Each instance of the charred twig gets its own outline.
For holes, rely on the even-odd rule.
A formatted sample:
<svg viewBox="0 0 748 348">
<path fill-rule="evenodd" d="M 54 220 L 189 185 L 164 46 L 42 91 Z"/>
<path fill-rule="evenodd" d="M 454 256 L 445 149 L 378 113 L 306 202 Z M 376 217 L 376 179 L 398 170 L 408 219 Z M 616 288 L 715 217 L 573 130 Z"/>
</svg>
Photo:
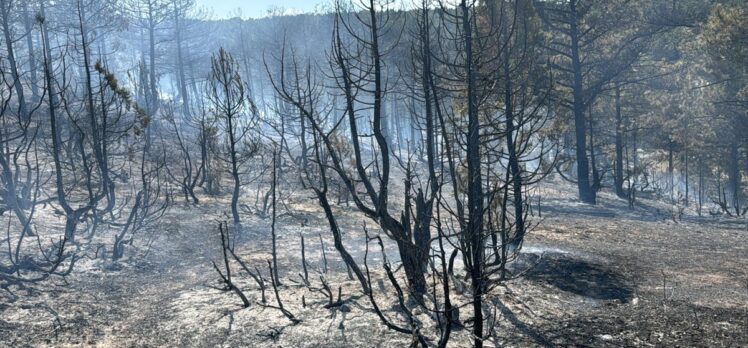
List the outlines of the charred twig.
<svg viewBox="0 0 748 348">
<path fill-rule="evenodd" d="M 231 290 L 237 294 L 237 295 L 242 301 L 244 308 L 248 308 L 250 304 L 247 298 L 241 290 L 232 282 L 231 275 L 230 264 L 227 250 L 230 250 L 227 244 L 227 240 L 226 231 L 224 231 L 224 224 L 219 222 L 219 230 L 221 238 L 222 251 L 224 263 L 226 271 L 226 275 L 223 274 L 215 262 L 216 261 L 212 261 L 213 266 L 223 281 L 226 287 L 225 290 Z"/>
<path fill-rule="evenodd" d="M 401 307 L 404 309 L 410 320 L 412 325 L 415 323 L 409 310 L 404 305 L 404 300 L 401 288 L 392 274 L 391 269 L 386 259 L 381 238 L 377 237 L 369 237 L 368 232 L 364 225 L 364 231 L 366 235 L 366 242 L 364 260 L 364 266 L 366 274 L 367 285 L 371 290 L 371 276 L 367 260 L 369 252 L 369 242 L 374 239 L 378 239 L 382 248 L 383 263 L 390 279 L 390 280 L 396 288 Z M 425 339 L 419 332 L 419 331 L 415 326 L 411 329 L 406 328 L 398 325 L 389 320 L 380 309 L 373 295 L 373 290 L 367 292 L 367 294 L 374 310 L 377 315 L 386 327 L 393 330 L 401 333 L 413 335 L 418 337 L 418 341 L 425 347 L 427 346 Z"/>
<path fill-rule="evenodd" d="M 239 263 L 243 270 L 253 278 L 260 288 L 261 292 L 261 299 L 262 303 L 266 303 L 265 288 L 265 284 L 260 271 L 255 266 L 256 274 L 252 272 L 243 260 L 235 253 L 233 249 L 228 249 L 231 254 L 235 260 Z"/>
<path fill-rule="evenodd" d="M 328 295 L 328 303 L 323 307 L 328 309 L 331 308 L 341 306 L 343 303 L 341 299 L 342 292 L 342 288 L 338 286 L 338 294 L 337 301 L 334 301 L 333 293 L 331 289 L 324 276 L 320 275 L 320 278 L 322 285 L 323 292 Z"/>
<path fill-rule="evenodd" d="M 305 247 L 304 236 L 300 234 L 301 240 L 301 247 L 302 265 L 304 274 L 303 277 L 304 282 L 308 285 L 309 284 L 308 275 L 307 265 L 305 255 Z"/>
<path fill-rule="evenodd" d="M 328 271 L 328 263 L 326 255 L 325 246 L 320 232 L 319 236 L 321 249 L 322 253 L 323 263 L 323 273 L 325 273 L 325 275 Z"/>
<path fill-rule="evenodd" d="M 265 305 L 268 307 L 273 308 L 280 310 L 283 315 L 290 320 L 293 325 L 295 325 L 301 322 L 301 320 L 297 319 L 292 313 L 285 308 L 280 297 L 277 285 L 277 281 L 274 276 L 273 267 L 271 261 L 267 259 L 268 266 L 270 273 L 271 278 L 271 282 L 274 292 L 278 306 Z"/>
</svg>

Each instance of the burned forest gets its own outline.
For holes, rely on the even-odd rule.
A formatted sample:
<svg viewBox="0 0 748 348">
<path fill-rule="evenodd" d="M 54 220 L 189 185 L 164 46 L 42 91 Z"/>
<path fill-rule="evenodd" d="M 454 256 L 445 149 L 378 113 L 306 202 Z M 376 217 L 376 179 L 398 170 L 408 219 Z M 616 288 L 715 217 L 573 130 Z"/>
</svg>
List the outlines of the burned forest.
<svg viewBox="0 0 748 348">
<path fill-rule="evenodd" d="M 0 347 L 600 347 L 748 347 L 748 3 L 738 0 L 297 0 L 286 2 L 209 0 L 0 0 Z"/>
</svg>

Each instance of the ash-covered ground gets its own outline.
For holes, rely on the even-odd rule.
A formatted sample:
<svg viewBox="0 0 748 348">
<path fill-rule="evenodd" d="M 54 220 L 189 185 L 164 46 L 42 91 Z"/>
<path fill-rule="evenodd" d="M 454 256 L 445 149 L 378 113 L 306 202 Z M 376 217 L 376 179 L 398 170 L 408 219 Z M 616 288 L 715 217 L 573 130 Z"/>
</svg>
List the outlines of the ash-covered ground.
<svg viewBox="0 0 748 348">
<path fill-rule="evenodd" d="M 221 261 L 217 222 L 225 218 L 226 199 L 203 198 L 200 206 L 177 204 L 158 225 L 126 252 L 127 258 L 115 263 L 101 258 L 81 260 L 71 275 L 24 286 L 6 284 L 0 291 L 0 346 L 203 347 L 400 347 L 409 345 L 412 338 L 387 329 L 378 319 L 356 281 L 350 280 L 336 252 L 323 214 L 310 194 L 302 192 L 287 197 L 278 222 L 281 285 L 279 291 L 284 304 L 301 322 L 294 325 L 276 309 L 262 306 L 258 285 L 236 266 L 234 278 L 250 299 L 251 305 L 245 309 L 233 292 L 221 291 L 219 278 L 210 261 Z M 538 224 L 524 244 L 522 257 L 511 268 L 522 276 L 491 291 L 486 311 L 493 330 L 490 346 L 680 346 L 733 347 L 748 346 L 748 228 L 744 220 L 697 216 L 688 208 L 680 221 L 672 212 L 674 208 L 657 200 L 642 198 L 632 211 L 625 202 L 603 192 L 596 207 L 576 203 L 571 185 L 551 180 L 538 188 L 542 204 L 533 206 L 533 221 Z M 236 251 L 246 262 L 267 275 L 266 260 L 270 258 L 270 218 L 245 213 L 242 233 L 236 236 Z M 312 288 L 320 288 L 319 273 L 323 268 L 320 235 L 324 242 L 330 269 L 326 277 L 334 291 L 341 289 L 343 305 L 326 310 L 327 297 L 301 284 L 300 234 L 304 234 Z M 364 257 L 364 220 L 372 233 L 377 233 L 371 223 L 351 209 L 341 208 L 345 243 L 359 261 Z M 379 303 L 390 319 L 405 322 L 393 298 L 394 290 L 385 282 L 378 251 L 369 255 Z M 469 330 L 454 331 L 450 346 L 470 346 Z M 424 328 L 434 328 L 433 317 L 414 309 Z M 459 294 L 460 284 L 456 284 L 455 303 L 464 305 L 467 298 Z M 471 317 L 469 306 L 460 310 L 463 322 Z M 397 260 L 392 244 L 388 246 L 388 259 Z M 267 289 L 268 303 L 275 304 L 272 290 Z"/>
</svg>

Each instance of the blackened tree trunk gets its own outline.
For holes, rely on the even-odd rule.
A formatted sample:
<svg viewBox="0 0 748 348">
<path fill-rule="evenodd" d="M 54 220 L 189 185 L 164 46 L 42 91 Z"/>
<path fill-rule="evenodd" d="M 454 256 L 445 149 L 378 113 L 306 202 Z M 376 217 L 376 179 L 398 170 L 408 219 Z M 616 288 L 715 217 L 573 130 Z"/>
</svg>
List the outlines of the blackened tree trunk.
<svg viewBox="0 0 748 348">
<path fill-rule="evenodd" d="M 625 132 L 622 112 L 621 107 L 621 89 L 619 84 L 616 84 L 615 89 L 615 155 L 615 173 L 614 182 L 616 195 L 620 198 L 626 198 L 626 193 L 623 188 L 624 180 L 624 140 Z"/>
<path fill-rule="evenodd" d="M 14 39 L 11 34 L 13 30 L 10 16 L 13 9 L 12 0 L 0 0 L 0 18 L 2 21 L 2 26 L 6 49 L 6 56 L 10 69 L 11 83 L 15 90 L 18 103 L 20 120 L 27 121 L 29 116 L 25 98 L 24 89 L 21 82 L 21 78 L 18 69 L 15 52 L 13 45 Z"/>
<path fill-rule="evenodd" d="M 514 107 L 512 98 L 513 94 L 513 86 L 510 69 L 510 61 L 509 53 L 505 51 L 503 60 L 504 70 L 503 75 L 505 81 L 504 92 L 504 99 L 506 118 L 506 139 L 508 155 L 509 155 L 508 162 L 509 175 L 511 179 L 513 198 L 513 203 L 515 212 L 515 224 L 516 234 L 514 240 L 511 241 L 511 248 L 515 250 L 518 249 L 522 242 L 525 234 L 524 207 L 522 192 L 522 173 L 520 169 L 516 146 L 514 112 Z M 506 25 L 503 26 L 504 35 L 507 35 Z M 506 249 L 502 245 L 502 250 Z"/>
<path fill-rule="evenodd" d="M 704 191 L 704 186 L 705 182 L 704 177 L 704 167 L 703 160 L 699 157 L 698 164 L 698 216 L 702 216 L 703 199 Z"/>
<path fill-rule="evenodd" d="M 231 167 L 231 174 L 233 181 L 233 186 L 231 204 L 231 208 L 233 221 L 236 225 L 240 224 L 240 217 L 238 211 L 238 200 L 240 192 L 241 182 L 239 171 L 237 150 L 236 146 L 237 142 L 237 137 L 234 130 L 236 120 L 234 116 L 227 117 L 229 142 L 229 147 Z"/>
<path fill-rule="evenodd" d="M 686 148 L 684 149 L 683 160 L 683 171 L 685 183 L 685 205 L 689 207 L 689 156 L 688 149 Z"/>
<path fill-rule="evenodd" d="M 440 107 L 436 101 L 438 97 L 430 88 L 430 83 L 432 75 L 431 44 L 429 34 L 429 25 L 428 12 L 424 6 L 421 16 L 420 33 L 422 62 L 422 85 L 424 97 L 424 107 L 426 124 L 425 135 L 425 143 L 430 186 L 428 198 L 424 199 L 424 194 L 420 190 L 417 197 L 417 212 L 415 232 L 415 241 L 421 267 L 425 269 L 428 258 L 431 222 L 433 217 L 433 206 L 436 196 L 440 193 L 440 189 L 436 173 L 437 167 L 436 142 L 435 135 L 437 130 L 434 109 Z M 415 124 L 410 126 L 415 129 Z"/>
<path fill-rule="evenodd" d="M 674 183 L 674 150 L 675 142 L 671 139 L 668 143 L 668 182 L 670 198 L 671 203 L 675 203 L 674 188 L 675 190 Z"/>
<path fill-rule="evenodd" d="M 275 278 L 277 283 L 280 284 L 280 279 L 278 276 L 277 247 L 276 220 L 277 222 L 277 194 L 278 172 L 280 149 L 274 151 L 272 165 L 273 165 L 272 172 L 272 181 L 271 185 L 272 195 L 272 220 L 271 224 L 272 244 L 272 251 L 273 273 L 271 276 Z"/>
<path fill-rule="evenodd" d="M 733 139 L 729 145 L 728 172 L 728 189 L 731 195 L 730 200 L 731 207 L 734 211 L 736 216 L 741 215 L 741 197 L 742 193 L 741 184 L 741 175 L 740 171 L 738 141 L 737 139 Z"/>
<path fill-rule="evenodd" d="M 468 219 L 466 241 L 469 262 L 468 268 L 471 280 L 472 296 L 472 302 L 474 314 L 474 325 L 473 329 L 474 347 L 479 348 L 483 346 L 483 326 L 482 297 L 484 288 L 483 283 L 483 204 L 480 144 L 480 122 L 478 111 L 476 71 L 473 62 L 473 32 L 470 13 L 466 0 L 462 0 L 460 4 L 461 14 L 461 21 L 464 38 L 465 60 L 465 69 L 467 73 L 468 117 L 467 148 L 466 147 L 467 173 Z"/>
<path fill-rule="evenodd" d="M 37 67 L 36 56 L 32 32 L 33 24 L 33 20 L 28 7 L 29 7 L 28 1 L 22 1 L 23 6 L 24 28 L 27 34 L 26 37 L 26 44 L 28 52 L 28 63 L 29 67 L 32 97 L 35 102 L 39 97 L 39 90 L 37 78 Z"/>
<path fill-rule="evenodd" d="M 153 0 L 148 0 L 147 5 L 149 48 L 149 75 L 150 83 L 149 83 L 151 99 L 150 98 L 151 104 L 149 108 L 149 111 L 152 116 L 156 114 L 159 106 L 159 98 L 157 82 L 156 67 L 156 50 L 155 33 L 157 21 L 156 14 L 156 9 Z"/>
<path fill-rule="evenodd" d="M 91 132 L 90 136 L 93 144 L 93 151 L 100 175 L 102 179 L 101 187 L 107 198 L 107 204 L 105 211 L 110 211 L 114 208 L 115 202 L 115 193 L 114 184 L 109 175 L 108 160 L 105 149 L 106 143 L 103 138 L 103 133 L 97 118 L 94 99 L 94 89 L 92 79 L 90 49 L 90 44 L 88 36 L 86 9 L 79 0 L 77 7 L 78 22 L 81 39 L 81 45 L 83 56 L 83 66 L 85 82 L 86 104 L 89 124 L 91 128 Z M 101 115 L 103 120 L 104 115 Z"/>
<path fill-rule="evenodd" d="M 634 126 L 631 131 L 631 143 L 632 151 L 631 156 L 633 160 L 633 170 L 629 174 L 629 180 L 628 195 L 629 207 L 633 209 L 635 203 L 636 197 L 636 189 L 638 182 L 638 172 L 639 165 L 638 150 L 638 128 Z"/>
<path fill-rule="evenodd" d="M 590 204 L 596 204 L 596 193 L 593 189 L 590 180 L 590 169 L 587 154 L 586 144 L 587 136 L 585 112 L 586 106 L 584 100 L 584 90 L 582 73 L 582 65 L 579 52 L 579 40 L 580 32 L 578 27 L 576 1 L 572 0 L 569 3 L 570 16 L 574 17 L 570 22 L 571 54 L 571 65 L 573 73 L 573 109 L 575 128 L 577 169 L 577 183 L 580 201 Z"/>
<path fill-rule="evenodd" d="M 587 117 L 588 117 L 589 127 L 588 131 L 589 135 L 589 139 L 590 163 L 592 171 L 592 190 L 597 193 L 601 188 L 602 183 L 602 179 L 597 165 L 595 148 L 594 131 L 595 130 L 593 116 L 593 107 L 591 101 L 588 108 L 589 109 Z"/>
<path fill-rule="evenodd" d="M 182 106 L 185 117 L 190 117 L 191 113 L 190 106 L 190 99 L 188 93 L 187 85 L 185 76 L 184 63 L 182 29 L 183 9 L 179 8 L 176 0 L 172 1 L 173 6 L 175 26 L 175 32 L 177 55 L 177 70 L 178 86 L 180 89 L 180 96 L 182 100 Z"/>
<path fill-rule="evenodd" d="M 52 156 L 54 167 L 54 180 L 56 191 L 56 197 L 59 204 L 65 214 L 65 231 L 63 239 L 59 243 L 57 254 L 57 259 L 54 268 L 58 267 L 62 260 L 64 250 L 66 243 L 74 241 L 75 235 L 80 218 L 91 210 L 101 198 L 101 196 L 89 196 L 87 202 L 74 209 L 69 202 L 63 177 L 63 160 L 61 157 L 61 146 L 58 135 L 59 129 L 54 95 L 56 94 L 50 55 L 49 41 L 44 16 L 44 5 L 42 2 L 40 12 L 40 23 L 42 30 L 43 51 L 45 52 L 44 61 L 44 72 L 46 93 L 48 100 L 49 121 L 52 144 Z"/>
<path fill-rule="evenodd" d="M 245 87 L 240 75 L 238 65 L 232 56 L 222 48 L 212 58 L 212 63 L 208 97 L 212 103 L 217 117 L 221 120 L 220 124 L 227 139 L 226 149 L 227 157 L 222 159 L 230 165 L 229 172 L 233 180 L 233 187 L 231 205 L 233 222 L 237 225 L 241 224 L 238 207 L 238 203 L 241 186 L 241 166 L 255 155 L 259 147 L 259 142 L 256 137 L 257 111 L 253 101 L 247 97 Z"/>
</svg>

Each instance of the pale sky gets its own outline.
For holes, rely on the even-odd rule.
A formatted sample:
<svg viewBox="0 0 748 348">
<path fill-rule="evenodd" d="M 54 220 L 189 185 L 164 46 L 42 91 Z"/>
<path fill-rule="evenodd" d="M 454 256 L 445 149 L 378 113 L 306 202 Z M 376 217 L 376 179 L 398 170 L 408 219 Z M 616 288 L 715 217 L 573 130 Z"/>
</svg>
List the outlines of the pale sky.
<svg viewBox="0 0 748 348">
<path fill-rule="evenodd" d="M 317 4 L 330 2 L 326 0 L 196 0 L 196 4 L 213 12 L 213 18 L 227 18 L 235 16 L 237 8 L 242 10 L 243 17 L 249 17 L 256 18 L 265 16 L 269 8 L 274 7 L 282 7 L 293 12 L 313 12 Z"/>
</svg>

